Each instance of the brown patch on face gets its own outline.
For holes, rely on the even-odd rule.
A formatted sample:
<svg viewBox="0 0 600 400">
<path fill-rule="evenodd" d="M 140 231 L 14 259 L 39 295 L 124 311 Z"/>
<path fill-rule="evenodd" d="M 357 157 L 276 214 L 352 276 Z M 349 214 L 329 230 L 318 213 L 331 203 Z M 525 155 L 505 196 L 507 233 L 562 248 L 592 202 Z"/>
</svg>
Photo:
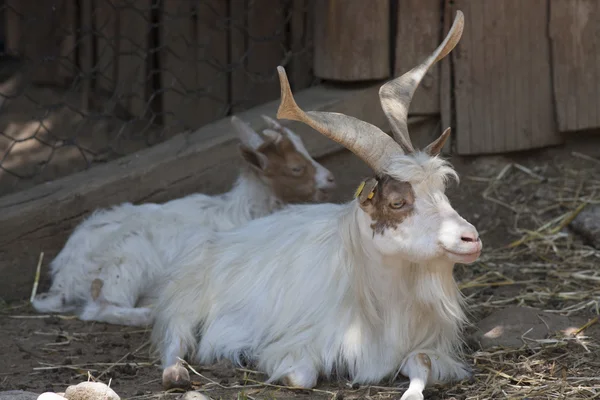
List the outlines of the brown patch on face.
<svg viewBox="0 0 600 400">
<path fill-rule="evenodd" d="M 371 199 L 367 197 L 368 193 L 360 193 L 359 198 L 361 209 L 369 215 L 373 221 L 371 227 L 375 233 L 383 234 L 386 228 L 395 228 L 401 223 L 412 213 L 415 197 L 410 183 L 396 180 L 387 175 L 376 178 L 369 178 L 365 184 L 365 188 L 374 186 L 374 180 L 378 181 Z"/>
<path fill-rule="evenodd" d="M 243 157 L 252 165 L 260 169 L 261 173 L 269 180 L 276 195 L 283 201 L 287 203 L 300 203 L 313 201 L 316 191 L 316 169 L 310 160 L 297 150 L 293 143 L 284 133 L 277 142 L 269 141 L 260 146 L 256 151 L 265 157 L 262 163 L 258 160 L 252 161 L 251 156 L 256 158 L 256 154 L 249 154 L 247 150 L 242 149 Z"/>
</svg>

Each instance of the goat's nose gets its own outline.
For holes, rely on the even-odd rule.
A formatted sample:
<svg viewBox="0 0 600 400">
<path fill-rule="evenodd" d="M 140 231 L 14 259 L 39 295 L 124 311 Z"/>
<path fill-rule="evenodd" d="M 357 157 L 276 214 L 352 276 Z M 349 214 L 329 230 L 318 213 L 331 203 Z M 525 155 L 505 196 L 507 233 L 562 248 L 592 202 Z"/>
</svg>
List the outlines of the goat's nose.
<svg viewBox="0 0 600 400">
<path fill-rule="evenodd" d="M 478 233 L 475 231 L 466 231 L 461 233 L 461 241 L 464 242 L 470 243 L 471 242 L 477 242 L 479 239 Z"/>
</svg>

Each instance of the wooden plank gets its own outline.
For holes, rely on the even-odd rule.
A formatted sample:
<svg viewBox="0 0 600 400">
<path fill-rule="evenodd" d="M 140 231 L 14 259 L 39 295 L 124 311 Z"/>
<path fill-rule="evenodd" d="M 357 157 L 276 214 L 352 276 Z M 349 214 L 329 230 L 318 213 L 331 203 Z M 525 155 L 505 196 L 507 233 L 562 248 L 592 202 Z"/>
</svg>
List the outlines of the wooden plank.
<svg viewBox="0 0 600 400">
<path fill-rule="evenodd" d="M 229 0 L 229 16 L 231 20 L 230 24 L 231 28 L 229 39 L 229 47 L 230 51 L 229 58 L 229 64 L 231 65 L 230 90 L 230 111 L 232 114 L 244 110 L 244 101 L 246 97 L 246 81 L 248 78 L 246 70 L 247 50 L 247 36 L 246 11 L 248 7 L 247 0 Z"/>
<path fill-rule="evenodd" d="M 199 124 L 203 124 L 217 120 L 226 116 L 229 110 L 229 63 L 227 46 L 228 42 L 229 30 L 227 25 L 228 11 L 226 2 L 222 0 L 200 0 L 196 3 L 198 20 L 196 36 L 198 47 L 196 66 L 198 79 L 197 88 L 202 95 L 199 100 L 197 112 L 202 114 Z"/>
<path fill-rule="evenodd" d="M 300 90 L 309 87 L 312 83 L 314 78 L 312 72 L 313 28 L 313 12 L 312 1 L 308 0 L 293 0 L 291 14 L 291 47 L 292 55 L 290 77 L 290 83 L 293 90 Z"/>
<path fill-rule="evenodd" d="M 596 0 L 552 0 L 550 4 L 550 35 L 552 51 L 554 95 L 559 131 L 575 131 L 600 127 L 600 3 Z"/>
<path fill-rule="evenodd" d="M 82 78 L 81 107 L 84 112 L 89 111 L 92 85 L 94 79 L 93 75 L 94 51 L 93 14 L 92 0 L 81 0 L 80 15 L 82 36 L 80 41 L 79 54 L 79 61 Z"/>
<path fill-rule="evenodd" d="M 451 54 L 454 67 L 454 93 L 456 116 L 456 149 L 459 154 L 495 153 L 530 149 L 559 144 L 562 140 L 555 123 L 552 99 L 552 85 L 549 42 L 547 38 L 548 9 L 546 0 L 530 0 L 526 2 L 518 0 L 490 1 L 468 0 L 454 0 L 453 10 L 462 10 L 465 15 L 465 27 L 463 36 L 457 47 Z"/>
<path fill-rule="evenodd" d="M 390 60 L 389 13 L 390 5 L 388 0 L 376 0 L 366 1 L 362 0 L 330 1 L 316 1 L 315 6 L 318 10 L 315 14 L 315 33 L 314 74 L 320 78 L 342 81 L 357 81 L 389 78 L 390 74 Z"/>
<path fill-rule="evenodd" d="M 58 72 L 59 81 L 64 83 L 69 84 L 77 72 L 76 52 L 78 36 L 76 32 L 77 18 L 77 8 L 75 0 L 64 0 L 60 11 L 62 14 L 60 18 L 62 23 L 62 31 L 59 42 L 60 50 L 60 55 L 58 68 Z"/>
<path fill-rule="evenodd" d="M 440 65 L 440 109 L 441 113 L 440 117 L 442 131 L 448 127 L 455 126 L 454 121 L 455 112 L 453 106 L 452 92 L 453 82 L 453 74 L 452 57 L 448 56 L 441 60 Z M 442 35 L 449 31 L 453 19 L 451 1 L 453 0 L 444 0 L 443 9 L 443 24 Z M 455 132 L 451 130 L 451 135 L 445 146 L 448 149 L 452 149 L 454 142 Z"/>
<path fill-rule="evenodd" d="M 0 274 L 8 279 L 0 280 L 0 291 L 4 300 L 22 299 L 29 295 L 37 259 L 41 251 L 45 252 L 42 282 L 46 282 L 48 264 L 61 248 L 75 226 L 95 209 L 127 201 L 138 202 L 160 202 L 195 192 L 216 193 L 228 190 L 237 173 L 239 160 L 237 144 L 228 118 L 205 126 L 191 134 L 180 134 L 160 144 L 111 162 L 17 193 L 0 198 L 0 270 Z M 296 93 L 297 102 L 303 109 L 343 112 L 376 125 L 387 131 L 389 127 L 378 100 L 379 84 L 362 88 L 347 90 L 318 86 Z M 310 153 L 317 157 L 342 149 L 340 145 L 298 122 L 281 121 L 300 135 Z M 265 127 L 260 114 L 275 116 L 279 101 L 274 101 L 238 115 L 259 130 Z"/>
<path fill-rule="evenodd" d="M 147 68 L 149 54 L 149 32 L 151 28 L 151 0 L 114 0 L 118 10 L 119 28 L 118 34 L 119 51 L 117 92 L 122 101 L 123 106 L 134 116 L 143 117 L 146 113 L 148 100 L 151 94 L 147 92 L 146 87 L 149 75 Z"/>
<path fill-rule="evenodd" d="M 76 65 L 74 48 L 75 40 L 75 29 L 74 0 L 59 0 L 51 2 L 41 2 L 33 0 L 6 0 L 6 7 L 4 11 L 6 20 L 6 53 L 20 55 L 28 64 L 29 68 L 28 75 L 34 82 L 56 84 L 63 84 L 72 78 Z"/>
<path fill-rule="evenodd" d="M 195 63 L 198 48 L 196 40 L 194 5 L 191 1 L 166 0 L 162 2 L 161 28 L 161 49 L 160 56 L 162 97 L 163 103 L 163 121 L 164 125 L 179 131 L 194 127 L 198 124 L 199 109 L 195 109 L 194 92 L 196 88 L 197 74 Z"/>
<path fill-rule="evenodd" d="M 280 91 L 279 82 L 276 70 L 277 66 L 283 63 L 285 56 L 286 28 L 285 24 L 286 14 L 285 1 L 263 0 L 253 0 L 248 3 L 247 14 L 247 50 L 248 54 L 247 63 L 247 69 L 250 79 L 246 80 L 246 91 L 247 97 L 243 104 L 247 108 L 273 100 L 279 97 Z"/>
<path fill-rule="evenodd" d="M 96 61 L 96 87 L 111 94 L 115 90 L 118 77 L 119 47 L 119 39 L 118 12 L 116 8 L 117 1 L 113 0 L 94 0 L 94 17 L 96 48 L 96 53 L 95 57 Z"/>
<path fill-rule="evenodd" d="M 204 124 L 220 118 L 226 113 L 227 93 L 227 77 L 226 73 L 227 55 L 227 31 L 218 23 L 226 18 L 226 3 L 218 0 L 191 2 L 183 2 L 176 0 L 166 0 L 163 4 L 161 39 L 161 77 L 164 120 L 165 125 L 180 131 L 186 129 L 196 129 Z"/>
<path fill-rule="evenodd" d="M 442 16 L 442 11 L 439 0 L 405 0 L 398 3 L 397 21 L 394 76 L 400 76 L 424 60 L 439 44 L 441 40 Z M 424 77 L 412 100 L 409 112 L 416 115 L 427 114 L 436 114 L 440 112 L 440 66 L 436 63 Z"/>
</svg>

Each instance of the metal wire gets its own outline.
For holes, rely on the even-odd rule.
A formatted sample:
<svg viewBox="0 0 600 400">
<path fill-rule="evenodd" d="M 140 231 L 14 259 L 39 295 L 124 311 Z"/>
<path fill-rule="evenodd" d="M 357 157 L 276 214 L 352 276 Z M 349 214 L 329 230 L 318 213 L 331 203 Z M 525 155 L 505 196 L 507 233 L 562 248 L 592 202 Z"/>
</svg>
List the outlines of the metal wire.
<svg viewBox="0 0 600 400">
<path fill-rule="evenodd" d="M 83 170 L 157 144 L 179 133 L 195 129 L 226 116 L 278 98 L 279 94 L 276 65 L 285 65 L 295 91 L 318 83 L 312 73 L 312 20 L 310 0 L 56 0 L 40 2 L 35 0 L 5 0 L 0 3 L 1 36 L 0 73 L 0 196 L 18 191 Z"/>
</svg>

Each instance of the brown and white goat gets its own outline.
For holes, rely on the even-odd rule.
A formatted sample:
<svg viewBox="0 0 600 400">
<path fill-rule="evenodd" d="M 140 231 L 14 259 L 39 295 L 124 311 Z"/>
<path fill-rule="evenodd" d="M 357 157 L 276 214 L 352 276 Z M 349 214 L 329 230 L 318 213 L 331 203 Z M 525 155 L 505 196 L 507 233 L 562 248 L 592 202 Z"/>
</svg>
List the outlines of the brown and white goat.
<svg viewBox="0 0 600 400">
<path fill-rule="evenodd" d="M 407 112 L 415 90 L 430 67 L 449 53 L 459 40 L 463 29 L 463 14 L 459 11 L 447 37 L 431 56 L 412 70 L 382 86 L 379 98 L 393 130 L 393 139 L 373 125 L 342 114 L 322 112 L 304 112 L 295 103 L 284 69 L 278 66 L 282 92 L 278 117 L 301 121 L 348 148 L 372 167 L 376 174 L 362 184 L 355 200 L 347 204 L 296 205 L 228 232 L 195 231 L 182 233 L 190 247 L 183 250 L 170 268 L 169 283 L 160 294 L 157 302 L 152 341 L 161 354 L 164 386 L 173 386 L 185 383 L 187 373 L 177 359 L 185 356 L 205 364 L 225 357 L 238 362 L 246 360 L 268 374 L 270 381 L 281 380 L 292 386 L 312 388 L 320 375 L 344 374 L 357 383 L 368 384 L 402 372 L 411 381 L 402 399 L 421 399 L 426 383 L 464 379 L 471 371 L 460 359 L 460 333 L 465 317 L 461 307 L 461 295 L 451 273 L 456 262 L 471 263 L 479 257 L 482 247 L 477 230 L 454 210 L 445 194 L 445 182 L 456 174 L 448 163 L 439 158 L 439 153 L 449 134 L 449 129 L 421 152 L 413 148 L 407 130 Z"/>
<path fill-rule="evenodd" d="M 185 242 L 174 240 L 180 230 L 202 227 L 217 231 L 228 230 L 277 211 L 287 204 L 326 201 L 335 185 L 333 174 L 312 158 L 306 150 L 300 137 L 271 118 L 263 116 L 268 126 L 261 135 L 237 117 L 232 117 L 232 123 L 241 142 L 240 151 L 245 161 L 240 175 L 231 192 L 215 196 L 194 194 L 162 204 L 150 204 L 134 205 L 128 202 L 106 210 L 97 211 L 77 227 L 58 256 L 51 263 L 52 285 L 48 293 L 39 294 L 32 302 L 37 312 L 59 312 L 76 311 L 80 319 L 124 325 L 144 326 L 152 322 L 150 305 L 156 292 L 163 282 L 161 276 Z"/>
</svg>

